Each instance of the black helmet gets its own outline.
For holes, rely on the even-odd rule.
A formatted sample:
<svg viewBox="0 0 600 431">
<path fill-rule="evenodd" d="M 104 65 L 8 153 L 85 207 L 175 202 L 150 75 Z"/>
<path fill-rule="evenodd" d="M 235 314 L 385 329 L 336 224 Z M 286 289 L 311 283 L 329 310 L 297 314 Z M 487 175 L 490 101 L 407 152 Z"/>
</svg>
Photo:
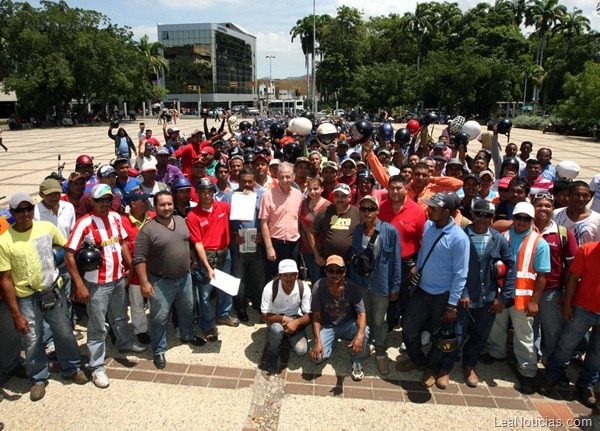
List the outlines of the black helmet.
<svg viewBox="0 0 600 431">
<path fill-rule="evenodd" d="M 436 114 L 432 112 L 427 112 L 422 118 L 420 122 L 422 124 L 426 126 L 428 126 L 434 123 L 438 120 L 438 118 Z"/>
<path fill-rule="evenodd" d="M 458 345 L 458 341 L 455 333 L 453 328 L 442 328 L 433 338 L 434 346 L 444 353 L 451 353 L 455 351 Z"/>
<path fill-rule="evenodd" d="M 300 116 L 301 117 L 309 119 L 310 121 L 314 123 L 315 119 L 315 115 L 310 111 L 305 111 L 301 113 Z"/>
<path fill-rule="evenodd" d="M 244 131 L 250 129 L 252 127 L 250 122 L 246 120 L 239 122 L 239 129 L 240 131 Z"/>
<path fill-rule="evenodd" d="M 235 146 L 228 149 L 227 151 L 229 158 L 231 158 L 236 155 L 243 155 L 244 152 L 243 151 L 239 146 Z"/>
<path fill-rule="evenodd" d="M 242 135 L 241 142 L 245 148 L 255 147 L 255 140 L 254 136 L 250 135 L 251 134 L 247 134 L 243 136 Z"/>
<path fill-rule="evenodd" d="M 102 261 L 102 256 L 99 250 L 90 244 L 84 243 L 81 249 L 77 251 L 75 255 L 75 259 L 79 272 L 83 274 L 84 273 L 90 271 L 94 271 L 100 268 Z"/>
<path fill-rule="evenodd" d="M 359 143 L 365 142 L 371 138 L 373 131 L 373 126 L 368 120 L 362 119 L 355 122 L 350 128 L 350 134 L 358 144 Z"/>
<path fill-rule="evenodd" d="M 248 153 L 243 156 L 244 164 L 253 164 L 254 162 L 254 154 L 252 153 Z"/>
<path fill-rule="evenodd" d="M 499 121 L 497 125 L 497 129 L 498 133 L 502 134 L 506 134 L 510 133 L 512 126 L 512 122 L 508 119 L 504 118 Z"/>
<path fill-rule="evenodd" d="M 111 128 L 118 128 L 120 124 L 119 120 L 117 119 L 116 119 L 111 122 Z"/>
<path fill-rule="evenodd" d="M 277 148 L 274 153 L 274 159 L 277 159 L 282 160 L 284 158 L 284 154 L 282 149 L 278 148 Z"/>
<path fill-rule="evenodd" d="M 201 117 L 206 118 L 208 117 L 209 113 L 207 108 L 203 108 L 201 111 Z"/>
<path fill-rule="evenodd" d="M 293 164 L 295 164 L 297 158 L 301 156 L 302 152 L 301 148 L 300 147 L 297 143 L 289 143 L 284 146 L 282 152 L 283 150 L 283 155 L 285 160 Z"/>
<path fill-rule="evenodd" d="M 455 147 L 457 147 L 461 145 L 467 145 L 469 141 L 469 137 L 466 133 L 462 132 L 459 133 L 453 137 L 453 143 Z"/>
<path fill-rule="evenodd" d="M 403 147 L 411 141 L 411 135 L 407 128 L 401 128 L 396 131 L 394 139 L 395 143 L 400 145 Z"/>
<path fill-rule="evenodd" d="M 370 180 L 373 185 L 375 184 L 375 179 L 371 172 L 367 169 L 362 169 L 357 173 L 357 177 L 356 181 L 358 182 L 358 180 L 362 179 L 366 179 Z"/>
<path fill-rule="evenodd" d="M 279 139 L 283 138 L 285 134 L 285 130 L 282 124 L 277 122 L 272 124 L 271 124 L 269 128 L 269 133 L 272 139 Z"/>
<path fill-rule="evenodd" d="M 519 160 L 515 157 L 509 157 L 504 160 L 501 166 L 501 170 L 500 172 L 502 173 L 504 169 L 507 165 L 512 165 L 516 166 L 517 170 L 517 173 L 520 169 L 520 165 Z"/>
</svg>

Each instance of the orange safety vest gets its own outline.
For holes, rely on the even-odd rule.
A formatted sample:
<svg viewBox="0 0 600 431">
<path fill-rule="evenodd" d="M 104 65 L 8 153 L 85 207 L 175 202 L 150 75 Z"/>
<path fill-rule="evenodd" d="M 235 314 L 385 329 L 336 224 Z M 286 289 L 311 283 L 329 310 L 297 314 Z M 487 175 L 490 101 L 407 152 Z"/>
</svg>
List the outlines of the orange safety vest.
<svg viewBox="0 0 600 431">
<path fill-rule="evenodd" d="M 524 239 L 520 247 L 517 262 L 517 272 L 515 288 L 515 309 L 521 310 L 526 308 L 533 294 L 537 275 L 533 268 L 533 263 L 537 246 L 542 236 L 532 230 Z M 510 235 L 508 230 L 503 234 L 510 243 Z"/>
</svg>

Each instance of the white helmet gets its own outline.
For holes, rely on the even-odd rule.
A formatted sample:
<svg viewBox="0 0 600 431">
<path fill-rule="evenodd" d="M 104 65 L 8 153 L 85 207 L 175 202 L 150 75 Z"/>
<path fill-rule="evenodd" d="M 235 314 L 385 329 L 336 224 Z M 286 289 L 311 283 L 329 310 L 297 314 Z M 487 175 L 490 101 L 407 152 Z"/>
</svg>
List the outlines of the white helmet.
<svg viewBox="0 0 600 431">
<path fill-rule="evenodd" d="M 295 133 L 300 136 L 307 136 L 311 132 L 313 125 L 309 119 L 302 117 L 291 119 L 289 123 L 289 128 Z"/>
<path fill-rule="evenodd" d="M 559 163 L 556 167 L 556 174 L 558 178 L 566 178 L 570 180 L 575 179 L 578 175 L 581 169 L 579 165 L 572 161 L 566 160 Z"/>
<path fill-rule="evenodd" d="M 329 123 L 322 123 L 317 129 L 317 140 L 322 147 L 325 148 L 334 140 L 340 135 L 337 129 L 333 124 Z"/>
<path fill-rule="evenodd" d="M 461 132 L 463 126 L 465 122 L 465 118 L 461 116 L 457 116 L 451 120 L 449 124 L 449 130 L 452 135 L 455 135 Z"/>
</svg>

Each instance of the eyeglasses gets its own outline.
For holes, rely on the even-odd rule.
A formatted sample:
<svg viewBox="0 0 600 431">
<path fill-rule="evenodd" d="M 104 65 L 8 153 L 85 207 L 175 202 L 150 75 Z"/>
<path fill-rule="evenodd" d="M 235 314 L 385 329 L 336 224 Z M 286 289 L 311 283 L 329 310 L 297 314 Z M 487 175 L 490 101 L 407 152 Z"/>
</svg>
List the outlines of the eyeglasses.
<svg viewBox="0 0 600 431">
<path fill-rule="evenodd" d="M 515 215 L 513 215 L 513 220 L 521 222 L 525 222 L 530 223 L 532 220 L 532 218 L 527 216 Z"/>
<path fill-rule="evenodd" d="M 538 199 L 547 199 L 551 201 L 554 201 L 554 198 L 552 194 L 546 192 L 543 192 L 535 194 L 533 201 L 534 199 L 534 201 Z"/>
<path fill-rule="evenodd" d="M 377 211 L 379 209 L 376 207 L 366 207 L 360 206 L 359 209 L 362 212 L 369 212 L 369 213 Z"/>
<path fill-rule="evenodd" d="M 500 187 L 498 189 L 499 192 L 508 192 L 508 188 Z"/>
<path fill-rule="evenodd" d="M 34 210 L 34 206 L 33 206 L 29 205 L 31 206 L 17 208 L 13 209 L 12 210 L 13 213 L 21 213 L 30 212 Z"/>
<path fill-rule="evenodd" d="M 345 269 L 341 269 L 325 268 L 325 271 L 330 274 L 340 275 L 345 273 Z"/>
<path fill-rule="evenodd" d="M 95 199 L 93 200 L 97 203 L 103 204 L 104 203 L 111 203 L 113 199 L 112 197 L 110 197 L 106 198 Z"/>
<path fill-rule="evenodd" d="M 481 212 L 475 212 L 473 213 L 476 217 L 485 218 L 491 218 L 495 215 L 489 213 Z"/>
</svg>

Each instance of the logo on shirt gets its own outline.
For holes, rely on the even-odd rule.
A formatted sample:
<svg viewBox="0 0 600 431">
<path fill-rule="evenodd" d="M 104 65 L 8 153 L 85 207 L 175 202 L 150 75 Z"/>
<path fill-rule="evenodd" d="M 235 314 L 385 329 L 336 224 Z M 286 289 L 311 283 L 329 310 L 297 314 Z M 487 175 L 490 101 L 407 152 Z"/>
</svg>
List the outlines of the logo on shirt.
<svg viewBox="0 0 600 431">
<path fill-rule="evenodd" d="M 331 219 L 331 229 L 338 230 L 349 230 L 351 223 L 351 219 L 349 218 L 343 218 L 336 215 L 334 215 Z"/>
</svg>

